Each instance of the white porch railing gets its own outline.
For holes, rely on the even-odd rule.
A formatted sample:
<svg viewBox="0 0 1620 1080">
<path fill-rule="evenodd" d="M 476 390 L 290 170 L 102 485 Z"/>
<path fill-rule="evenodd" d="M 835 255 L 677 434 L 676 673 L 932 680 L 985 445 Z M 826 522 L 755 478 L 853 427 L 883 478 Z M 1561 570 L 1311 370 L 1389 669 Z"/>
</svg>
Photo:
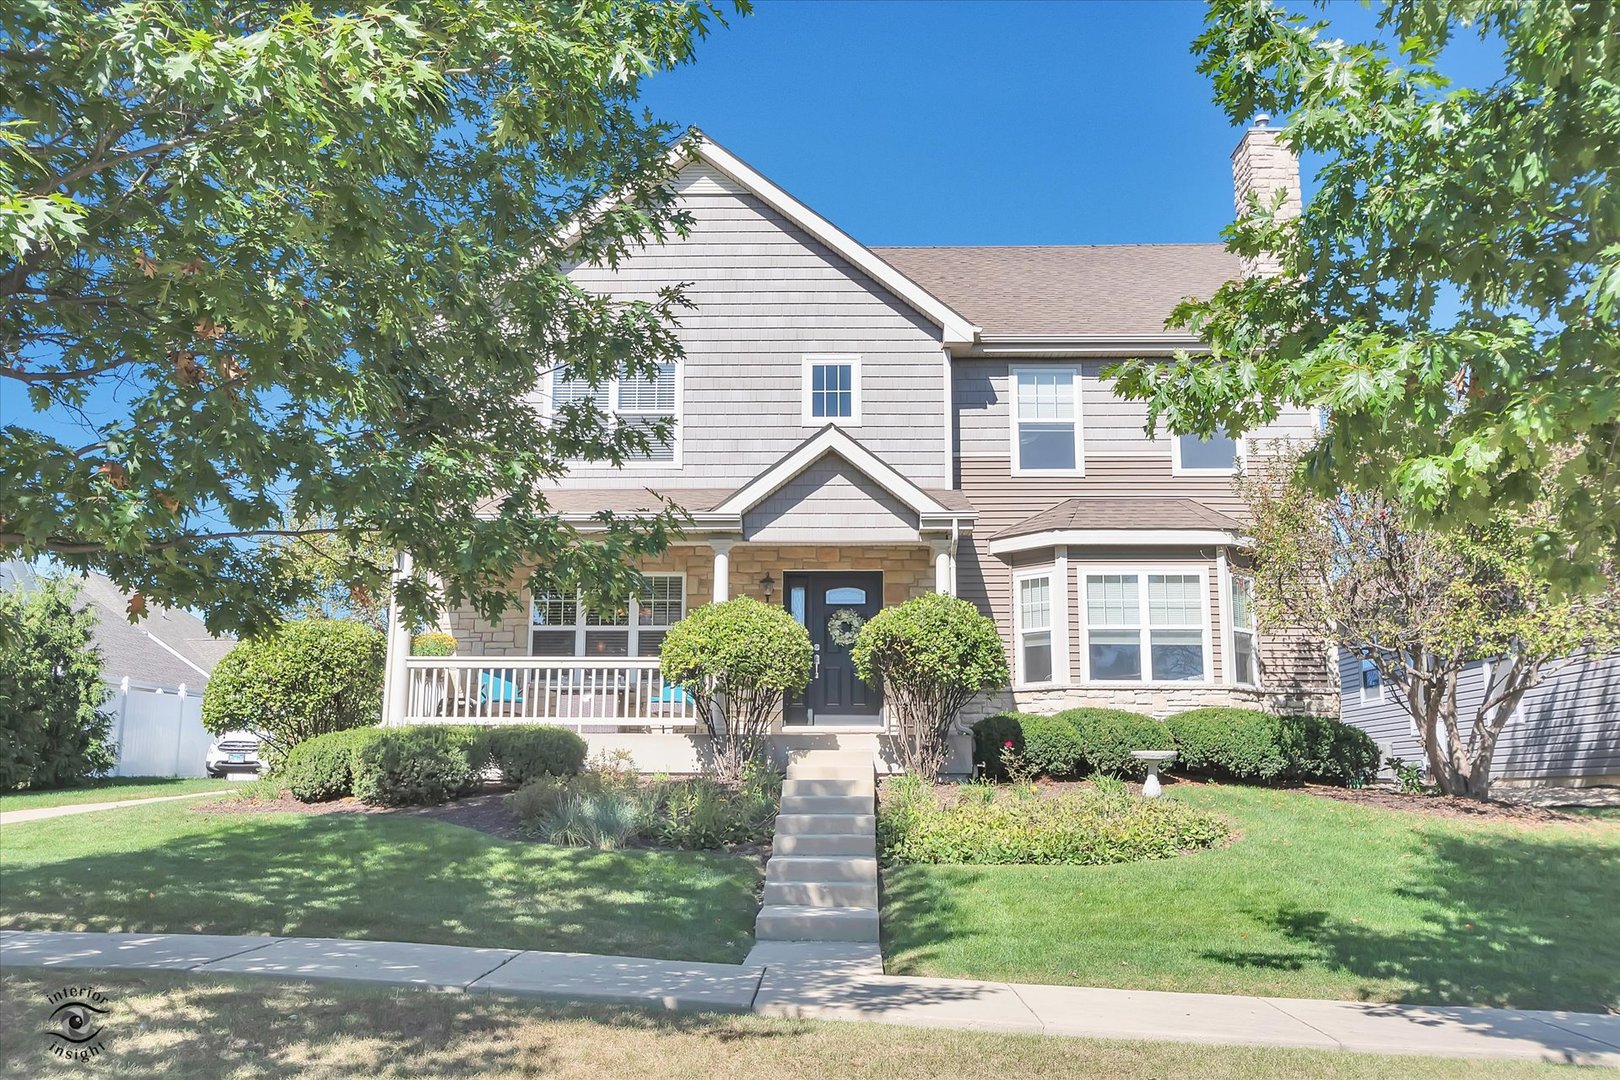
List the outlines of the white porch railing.
<svg viewBox="0 0 1620 1080">
<path fill-rule="evenodd" d="M 656 658 L 412 657 L 406 659 L 404 723 L 551 723 L 578 730 L 663 732 L 693 730 L 701 725 L 694 700 L 678 686 L 664 684 Z"/>
</svg>

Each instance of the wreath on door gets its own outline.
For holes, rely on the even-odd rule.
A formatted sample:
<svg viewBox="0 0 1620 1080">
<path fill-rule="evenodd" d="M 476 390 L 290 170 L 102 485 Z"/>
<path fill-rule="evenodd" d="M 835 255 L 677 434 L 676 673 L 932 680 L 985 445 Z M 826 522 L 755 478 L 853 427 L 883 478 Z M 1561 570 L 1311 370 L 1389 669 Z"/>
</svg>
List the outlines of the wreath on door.
<svg viewBox="0 0 1620 1080">
<path fill-rule="evenodd" d="M 848 647 L 854 645 L 859 632 L 865 621 L 861 614 L 853 608 L 843 608 L 834 611 L 827 617 L 827 634 L 830 640 L 842 646 Z"/>
</svg>

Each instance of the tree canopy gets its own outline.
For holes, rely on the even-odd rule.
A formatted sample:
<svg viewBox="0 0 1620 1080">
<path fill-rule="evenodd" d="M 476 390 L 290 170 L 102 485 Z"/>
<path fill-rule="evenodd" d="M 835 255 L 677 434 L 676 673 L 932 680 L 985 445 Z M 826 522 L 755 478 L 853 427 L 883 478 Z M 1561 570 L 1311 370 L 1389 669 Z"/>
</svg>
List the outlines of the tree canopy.
<svg viewBox="0 0 1620 1080">
<path fill-rule="evenodd" d="M 1262 112 L 1288 116 L 1281 140 L 1294 151 L 1321 156 L 1316 191 L 1297 219 L 1254 200 L 1225 235 L 1239 254 L 1275 253 L 1282 272 L 1233 283 L 1178 308 L 1171 321 L 1201 335 L 1211 355 L 1129 365 L 1119 383 L 1122 393 L 1149 402 L 1151 417 L 1177 433 L 1252 430 L 1291 402 L 1324 407 L 1330 417 L 1326 437 L 1304 458 L 1304 472 L 1318 492 L 1350 489 L 1382 495 L 1420 527 L 1484 526 L 1498 509 L 1550 508 L 1550 513 L 1519 514 L 1542 571 L 1565 583 L 1599 587 L 1603 565 L 1620 555 L 1620 189 L 1620 5 L 1604 0 L 1385 0 L 1379 24 L 1397 48 L 1334 39 L 1327 24 L 1291 14 L 1268 0 L 1213 0 L 1195 50 L 1219 105 L 1239 124 Z M 1454 86 L 1440 69 L 1444 46 L 1460 35 L 1474 35 L 1501 49 L 1501 76 L 1486 87 Z"/>
<path fill-rule="evenodd" d="M 526 566 L 628 588 L 626 564 L 666 543 L 677 513 L 602 522 L 589 541 L 550 512 L 542 489 L 576 458 L 622 462 L 669 433 L 653 426 L 618 426 L 593 403 L 567 404 L 547 423 L 532 404 L 553 367 L 598 386 L 613 375 L 648 376 L 677 357 L 678 289 L 630 303 L 583 293 L 564 274 L 570 260 L 614 263 L 635 245 L 680 232 L 686 224 L 667 185 L 676 133 L 635 104 L 641 78 L 691 59 L 695 44 L 722 15 L 716 0 L 640 0 L 539 5 L 518 0 L 419 0 L 359 8 L 324 3 L 237 7 L 192 0 L 106 5 L 44 0 L 0 10 L 0 556 L 48 554 L 71 566 L 101 570 L 134 594 L 132 615 L 149 600 L 200 610 L 213 631 L 254 632 L 308 597 L 309 578 L 283 574 L 269 535 L 333 534 L 350 552 L 374 543 L 415 555 L 396 595 L 417 618 L 462 601 L 497 616 Z M 381 596 L 389 568 L 353 559 L 354 587 Z"/>
</svg>

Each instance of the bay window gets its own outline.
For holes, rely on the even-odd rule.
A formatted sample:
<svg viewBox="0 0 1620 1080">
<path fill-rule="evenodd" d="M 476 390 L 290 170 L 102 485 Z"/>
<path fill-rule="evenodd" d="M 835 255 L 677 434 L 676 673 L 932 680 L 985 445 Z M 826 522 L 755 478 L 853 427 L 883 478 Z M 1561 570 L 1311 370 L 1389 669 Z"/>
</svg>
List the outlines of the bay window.
<svg viewBox="0 0 1620 1080">
<path fill-rule="evenodd" d="M 1124 571 L 1120 572 L 1088 572 L 1083 575 L 1087 679 L 1094 682 L 1207 682 L 1207 632 L 1205 579 L 1201 572 Z"/>
<path fill-rule="evenodd" d="M 1052 616 L 1052 589 L 1051 576 L 1045 573 L 1018 578 L 1017 583 L 1017 646 L 1018 682 L 1025 685 L 1051 682 L 1053 675 L 1051 620 Z"/>
<path fill-rule="evenodd" d="M 1232 680 L 1235 684 L 1254 686 L 1258 684 L 1257 628 L 1253 603 L 1253 580 L 1244 576 L 1232 575 L 1231 579 L 1230 614 L 1231 624 Z"/>
<path fill-rule="evenodd" d="M 591 610 L 579 595 L 536 590 L 531 597 L 531 654 L 552 657 L 656 657 L 667 630 L 684 616 L 684 576 L 680 574 L 646 574 L 642 594 L 631 598 L 623 607 L 603 611 Z"/>
</svg>

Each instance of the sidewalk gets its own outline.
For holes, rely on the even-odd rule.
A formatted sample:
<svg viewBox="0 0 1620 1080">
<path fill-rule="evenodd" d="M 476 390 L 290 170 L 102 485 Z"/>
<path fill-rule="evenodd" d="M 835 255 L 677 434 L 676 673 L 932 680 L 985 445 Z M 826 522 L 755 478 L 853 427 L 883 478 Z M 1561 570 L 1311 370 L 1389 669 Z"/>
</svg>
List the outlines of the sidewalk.
<svg viewBox="0 0 1620 1080">
<path fill-rule="evenodd" d="M 154 969 L 305 979 L 326 979 L 699 1011 L 755 1012 L 772 1016 L 1107 1038 L 1298 1047 L 1446 1057 L 1510 1058 L 1620 1067 L 1620 1015 L 1241 997 L 896 977 L 879 974 L 875 945 L 761 945 L 742 966 L 621 957 L 369 941 L 245 936 L 65 933 L 0 930 L 0 964 L 55 968 Z"/>
<path fill-rule="evenodd" d="M 20 823 L 139 805 L 230 794 L 231 788 L 222 787 L 218 790 L 167 796 L 158 796 L 125 800 L 46 807 L 4 812 L 0 812 L 0 825 Z"/>
</svg>

